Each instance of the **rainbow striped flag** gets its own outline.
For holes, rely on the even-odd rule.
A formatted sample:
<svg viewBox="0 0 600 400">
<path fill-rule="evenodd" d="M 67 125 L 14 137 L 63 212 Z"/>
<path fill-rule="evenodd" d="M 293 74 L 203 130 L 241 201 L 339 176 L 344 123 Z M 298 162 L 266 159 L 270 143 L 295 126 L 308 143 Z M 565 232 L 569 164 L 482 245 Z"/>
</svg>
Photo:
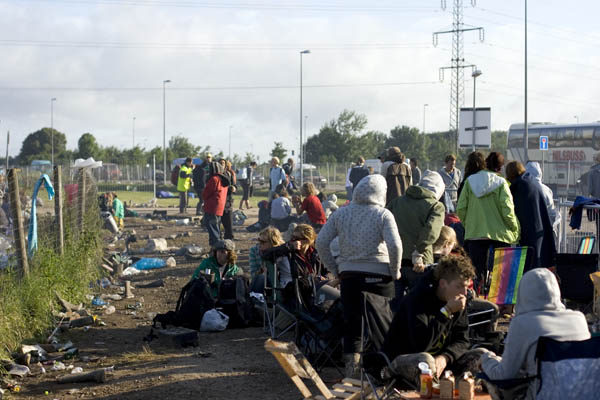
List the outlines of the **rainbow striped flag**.
<svg viewBox="0 0 600 400">
<path fill-rule="evenodd" d="M 495 248 L 493 258 L 493 267 L 490 290 L 488 296 L 488 300 L 500 305 L 509 304 L 516 304 L 519 284 L 521 279 L 526 262 L 527 251 L 528 247 L 511 247 L 509 248 Z"/>
<path fill-rule="evenodd" d="M 586 236 L 581 238 L 578 254 L 591 254 L 593 249 L 594 245 L 595 238 L 591 236 Z"/>
</svg>

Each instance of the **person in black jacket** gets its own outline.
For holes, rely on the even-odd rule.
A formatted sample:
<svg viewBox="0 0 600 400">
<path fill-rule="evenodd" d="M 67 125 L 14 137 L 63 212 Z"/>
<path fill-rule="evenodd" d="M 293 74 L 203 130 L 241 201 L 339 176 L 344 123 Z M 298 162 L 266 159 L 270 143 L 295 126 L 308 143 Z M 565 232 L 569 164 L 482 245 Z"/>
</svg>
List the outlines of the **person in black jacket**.
<svg viewBox="0 0 600 400">
<path fill-rule="evenodd" d="M 523 273 L 527 272 L 527 267 L 531 265 L 533 268 L 540 267 L 552 267 L 554 264 L 554 257 L 556 253 L 556 245 L 554 239 L 552 223 L 550 219 L 543 195 L 538 186 L 528 179 L 522 179 L 525 172 L 524 166 L 519 161 L 513 161 L 507 164 L 506 169 L 507 179 L 511 182 L 510 189 L 512 195 L 515 208 L 515 212 L 521 228 L 521 234 L 519 242 L 520 246 L 528 246 L 534 249 L 533 263 L 526 263 L 526 268 Z"/>
<path fill-rule="evenodd" d="M 206 181 L 209 177 L 209 167 L 212 160 L 212 153 L 207 153 L 203 162 L 199 165 L 193 170 L 192 181 L 194 188 L 198 198 L 198 203 L 196 209 L 196 215 L 201 215 L 203 203 L 202 192 L 205 186 Z"/>
<path fill-rule="evenodd" d="M 382 377 L 387 378 L 394 376 L 410 388 L 418 388 L 420 371 L 418 367 L 419 362 L 427 362 L 436 381 L 446 369 L 452 370 L 456 376 L 467 371 L 476 372 L 477 363 L 482 351 L 478 349 L 469 351 L 470 344 L 468 332 L 468 322 L 466 310 L 467 290 L 470 281 L 476 274 L 469 258 L 460 256 L 443 257 L 436 267 L 428 270 L 415 288 L 404 297 L 392 321 L 383 346 L 383 351 L 391 361 L 391 366 L 384 368 L 381 372 Z"/>
</svg>

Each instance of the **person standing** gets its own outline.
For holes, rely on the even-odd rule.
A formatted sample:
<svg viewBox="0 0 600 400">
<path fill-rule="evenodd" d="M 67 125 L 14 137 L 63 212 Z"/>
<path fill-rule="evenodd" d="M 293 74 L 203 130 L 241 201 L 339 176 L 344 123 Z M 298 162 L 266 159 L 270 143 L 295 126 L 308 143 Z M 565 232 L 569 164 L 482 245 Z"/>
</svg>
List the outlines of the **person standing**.
<svg viewBox="0 0 600 400">
<path fill-rule="evenodd" d="M 287 162 L 282 165 L 282 169 L 283 169 L 286 175 L 288 184 L 287 182 L 286 190 L 287 190 L 289 194 L 293 195 L 295 191 L 297 188 L 295 182 L 294 175 L 293 177 L 294 167 L 294 162 L 292 158 L 288 158 Z"/>
<path fill-rule="evenodd" d="M 361 155 L 356 161 L 356 165 L 352 168 L 350 172 L 349 179 L 352 184 L 352 188 L 356 188 L 361 179 L 369 175 L 368 169 L 364 166 L 365 160 Z"/>
<path fill-rule="evenodd" d="M 117 194 L 114 192 L 111 193 L 113 199 L 112 203 L 112 207 L 114 215 L 115 222 L 116 222 L 119 229 L 123 229 L 124 227 L 124 206 L 120 199 L 117 198 Z"/>
<path fill-rule="evenodd" d="M 405 194 L 407 189 L 412 183 L 412 173 L 409 165 L 405 164 L 405 156 L 398 147 L 394 146 L 387 149 L 386 162 L 391 162 L 387 168 L 385 177 L 387 182 L 386 205 L 396 198 Z"/>
<path fill-rule="evenodd" d="M 224 211 L 227 194 L 227 187 L 229 184 L 229 180 L 224 174 L 224 168 L 219 162 L 211 162 L 209 169 L 210 176 L 202 193 L 204 204 L 204 214 L 203 223 L 209 234 L 209 245 L 214 246 L 221 238 L 221 232 L 220 228 L 221 220 Z"/>
<path fill-rule="evenodd" d="M 187 157 L 184 164 L 180 168 L 178 176 L 177 189 L 179 193 L 179 208 L 180 214 L 184 213 L 187 207 L 188 201 L 188 191 L 191 187 L 192 178 L 193 172 L 193 161 L 191 157 Z"/>
<path fill-rule="evenodd" d="M 273 157 L 271 161 L 271 167 L 269 175 L 269 196 L 268 201 L 272 200 L 272 194 L 279 190 L 281 185 L 286 186 L 286 175 L 283 169 L 279 165 L 280 161 L 278 157 Z"/>
<path fill-rule="evenodd" d="M 223 224 L 224 230 L 224 239 L 234 240 L 233 229 L 233 193 L 235 193 L 237 189 L 237 184 L 235 171 L 233 170 L 231 162 L 229 160 L 221 159 L 218 161 L 223 165 L 225 170 L 224 173 L 229 182 L 227 189 L 227 193 L 225 205 L 223 215 L 221 220 Z"/>
<path fill-rule="evenodd" d="M 448 154 L 445 159 L 445 166 L 438 171 L 444 181 L 446 188 L 446 196 L 449 202 L 451 202 L 453 210 L 456 209 L 458 198 L 458 189 L 462 179 L 462 174 L 460 170 L 455 167 L 456 163 L 456 156 L 452 154 Z M 447 204 L 447 207 L 451 204 Z"/>
<path fill-rule="evenodd" d="M 252 208 L 249 204 L 249 198 L 251 195 L 251 189 L 253 185 L 254 170 L 258 164 L 254 161 L 253 161 L 246 167 L 242 169 L 245 169 L 245 174 L 238 175 L 237 178 L 238 183 L 241 184 L 243 191 L 243 195 L 239 205 L 239 209 L 243 211 L 243 205 L 245 204 L 247 209 Z"/>
<path fill-rule="evenodd" d="M 360 341 L 361 336 L 362 292 L 368 292 L 389 298 L 394 297 L 394 280 L 400 279 L 400 261 L 402 257 L 402 244 L 393 214 L 385 208 L 386 185 L 385 180 L 381 175 L 375 174 L 364 177 L 354 189 L 352 202 L 333 213 L 318 235 L 316 247 L 327 269 L 341 279 L 341 300 L 344 311 L 344 358 L 347 377 L 354 377 L 358 374 Z M 334 257 L 331 250 L 331 244 L 337 236 L 339 243 L 339 257 Z"/>
<path fill-rule="evenodd" d="M 345 182 L 345 186 L 347 198 L 348 202 L 352 200 L 352 194 L 353 188 L 352 183 L 350 180 L 350 174 L 352 170 L 353 166 L 352 164 L 352 166 L 348 168 L 346 175 Z"/>
<path fill-rule="evenodd" d="M 544 197 L 540 189 L 530 179 L 522 179 L 525 173 L 525 169 L 521 163 L 517 161 L 512 161 L 506 165 L 506 171 L 507 179 L 511 182 L 510 189 L 513 199 L 515 212 L 521 228 L 520 245 L 532 247 L 534 251 L 532 268 L 543 267 L 549 267 L 553 266 L 556 249 L 553 232 L 552 225 L 545 202 Z"/>
<path fill-rule="evenodd" d="M 421 178 L 421 171 L 419 167 L 418 166 L 418 159 L 414 158 L 410 158 L 410 164 L 412 176 L 412 184 L 414 185 L 418 185 Z"/>
<path fill-rule="evenodd" d="M 203 203 L 202 192 L 205 186 L 206 182 L 209 176 L 209 166 L 212 161 L 212 153 L 206 153 L 206 156 L 201 164 L 194 168 L 192 177 L 193 183 L 194 188 L 198 198 L 198 203 L 196 209 L 196 215 L 201 215 Z"/>
</svg>

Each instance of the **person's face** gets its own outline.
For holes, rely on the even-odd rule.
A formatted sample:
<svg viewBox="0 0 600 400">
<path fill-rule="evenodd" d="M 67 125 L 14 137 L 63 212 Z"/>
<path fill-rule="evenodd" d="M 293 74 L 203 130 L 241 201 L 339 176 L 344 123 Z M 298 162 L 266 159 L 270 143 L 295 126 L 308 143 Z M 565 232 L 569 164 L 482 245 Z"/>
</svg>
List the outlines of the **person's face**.
<svg viewBox="0 0 600 400">
<path fill-rule="evenodd" d="M 187 162 L 186 161 L 186 166 L 190 168 L 192 167 L 193 162 L 191 161 Z"/>
<path fill-rule="evenodd" d="M 223 249 L 218 249 L 216 252 L 216 258 L 219 265 L 225 265 L 227 262 L 228 258 L 228 254 L 227 250 Z"/>
<path fill-rule="evenodd" d="M 220 160 L 219 163 L 220 164 L 224 167 L 226 166 L 226 161 L 224 160 Z"/>
<path fill-rule="evenodd" d="M 411 168 L 415 168 L 415 164 L 412 160 L 410 163 Z"/>
<path fill-rule="evenodd" d="M 206 161 L 209 163 L 212 162 L 212 157 L 208 156 L 210 157 L 206 157 Z"/>
<path fill-rule="evenodd" d="M 278 165 L 277 161 L 273 159 L 271 161 L 271 165 L 274 167 Z"/>
<path fill-rule="evenodd" d="M 451 241 L 446 241 L 444 245 L 441 250 L 441 254 L 444 256 L 446 256 L 450 254 L 454 246 L 454 243 Z"/>
<path fill-rule="evenodd" d="M 456 162 L 455 160 L 450 160 L 446 162 L 446 170 L 451 171 L 453 169 L 454 169 Z"/>
<path fill-rule="evenodd" d="M 272 247 L 270 240 L 263 236 L 259 236 L 257 240 L 258 242 L 260 252 L 268 249 Z"/>
<path fill-rule="evenodd" d="M 452 299 L 460 295 L 466 296 L 468 287 L 470 282 L 461 278 L 457 278 L 453 280 L 449 281 L 442 278 L 439 282 L 439 288 L 440 300 L 447 301 Z"/>
</svg>

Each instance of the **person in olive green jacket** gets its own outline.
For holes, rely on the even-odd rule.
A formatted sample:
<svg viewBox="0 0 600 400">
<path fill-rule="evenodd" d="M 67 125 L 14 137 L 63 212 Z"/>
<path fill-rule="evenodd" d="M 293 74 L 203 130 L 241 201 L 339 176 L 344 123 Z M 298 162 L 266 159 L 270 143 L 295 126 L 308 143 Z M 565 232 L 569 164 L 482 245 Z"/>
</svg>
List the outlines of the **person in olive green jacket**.
<svg viewBox="0 0 600 400">
<path fill-rule="evenodd" d="M 401 262 L 401 277 L 396 287 L 397 302 L 403 295 L 405 290 L 412 288 L 424 273 L 426 267 L 434 262 L 432 246 L 436 241 L 444 224 L 445 208 L 439 200 L 443 195 L 445 190 L 445 184 L 439 173 L 427 170 L 422 176 L 418 185 L 408 187 L 405 195 L 393 199 L 387 207 L 391 211 L 395 218 L 405 255 Z"/>
<path fill-rule="evenodd" d="M 506 179 L 492 172 L 485 170 L 485 161 L 483 155 L 479 152 L 474 152 L 469 155 L 467 163 L 470 169 L 478 171 L 467 178 L 457 204 L 457 213 L 465 228 L 465 250 L 472 260 L 477 272 L 475 288 L 480 293 L 487 270 L 487 259 L 490 248 L 509 247 L 520 239 L 520 227 L 514 209 L 513 199 Z"/>
</svg>

